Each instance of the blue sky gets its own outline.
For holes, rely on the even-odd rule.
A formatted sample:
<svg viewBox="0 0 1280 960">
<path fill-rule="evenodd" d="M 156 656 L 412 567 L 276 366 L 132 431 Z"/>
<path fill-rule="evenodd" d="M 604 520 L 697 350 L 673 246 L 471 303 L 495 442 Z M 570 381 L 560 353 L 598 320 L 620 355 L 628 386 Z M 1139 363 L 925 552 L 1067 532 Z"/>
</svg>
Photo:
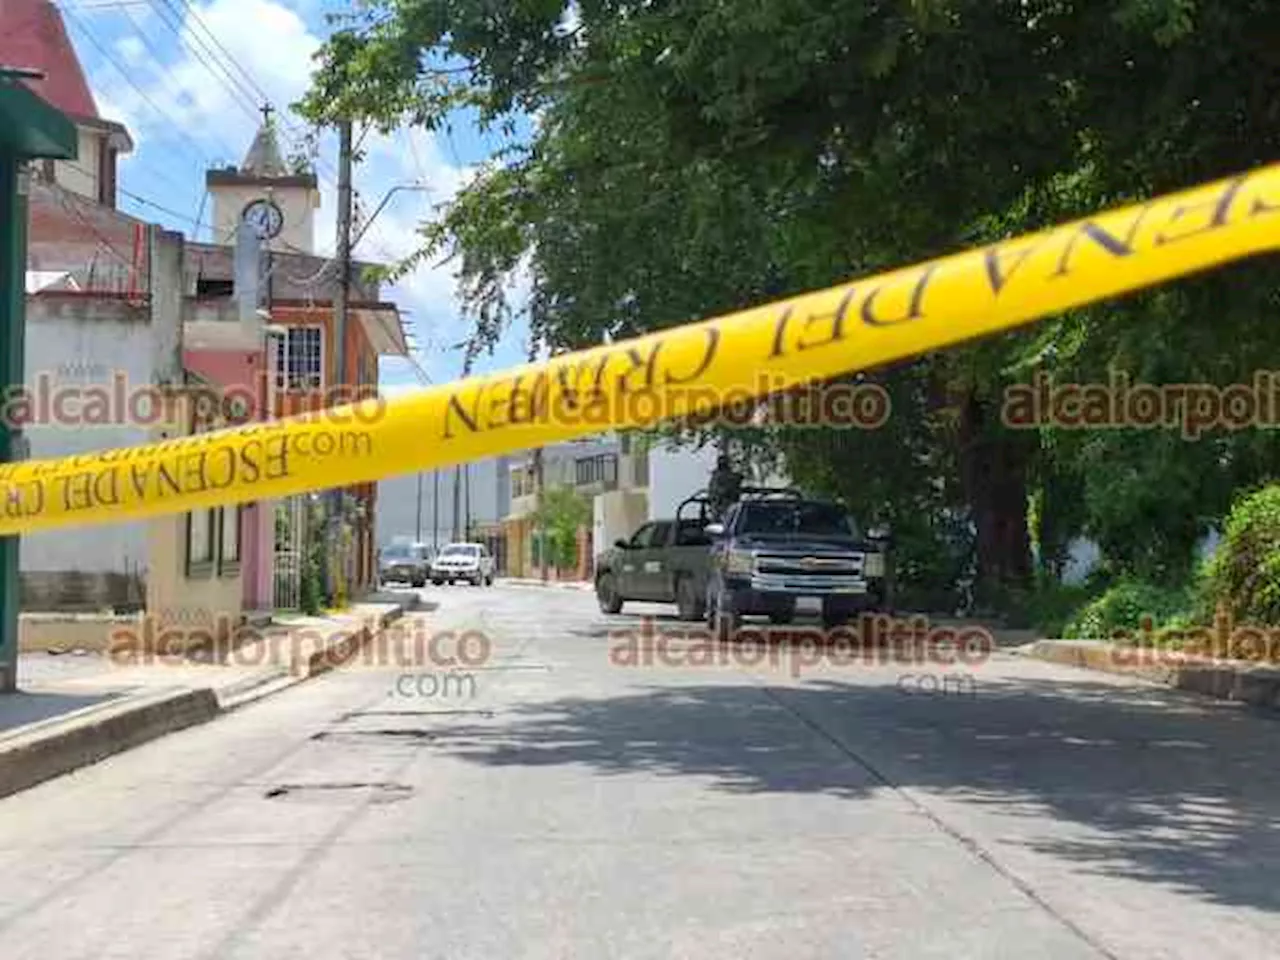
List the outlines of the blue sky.
<svg viewBox="0 0 1280 960">
<path fill-rule="evenodd" d="M 334 3 L 263 0 L 61 0 L 59 5 L 103 117 L 127 124 L 137 147 L 120 165 L 121 209 L 199 240 L 208 240 L 209 205 L 203 185 L 206 168 L 240 162 L 262 117 L 257 111 L 265 97 L 282 111 L 307 89 L 314 51 L 331 29 L 324 17 L 346 7 Z M 385 139 L 370 133 L 364 143 L 368 158 L 354 170 L 358 204 L 371 213 L 392 185 L 426 184 L 428 191 L 401 191 L 393 196 L 354 252 L 359 258 L 384 262 L 404 256 L 416 247 L 415 227 L 434 204 L 447 200 L 500 142 L 497 134 L 483 135 L 466 116 L 458 116 L 448 134 L 403 131 Z M 447 348 L 463 339 L 468 328 L 455 304 L 453 280 L 448 270 L 423 268 L 387 291 L 386 298 L 398 303 L 418 348 L 417 360 L 435 383 L 458 377 L 462 355 Z M 317 169 L 323 194 L 315 233 L 319 253 L 333 254 L 336 207 L 336 137 L 325 136 Z M 517 328 L 492 357 L 482 358 L 476 372 L 512 367 L 526 360 L 527 330 Z M 412 365 L 404 360 L 383 361 L 382 382 L 391 394 L 419 382 Z M 296 117 L 285 114 L 284 149 L 304 128 Z"/>
</svg>

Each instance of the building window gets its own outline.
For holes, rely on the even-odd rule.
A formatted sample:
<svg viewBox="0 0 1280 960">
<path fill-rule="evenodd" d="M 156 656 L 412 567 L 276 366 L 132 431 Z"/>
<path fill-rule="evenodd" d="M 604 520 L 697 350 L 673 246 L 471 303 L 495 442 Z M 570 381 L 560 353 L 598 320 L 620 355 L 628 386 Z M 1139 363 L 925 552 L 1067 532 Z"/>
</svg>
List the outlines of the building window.
<svg viewBox="0 0 1280 960">
<path fill-rule="evenodd" d="M 281 389 L 302 390 L 322 389 L 324 383 L 323 368 L 323 338 L 324 328 L 319 326 L 289 326 L 282 335 L 280 346 L 277 352 L 276 375 L 277 387 Z"/>
<path fill-rule="evenodd" d="M 238 567 L 240 560 L 243 506 L 219 508 L 220 550 L 220 569 L 225 573 L 234 573 Z"/>
<path fill-rule="evenodd" d="M 207 572 L 215 560 L 218 531 L 218 509 L 211 508 L 187 513 L 185 518 L 186 564 L 187 575 Z M 187 395 L 190 413 L 190 434 L 194 436 L 215 429 L 215 425 L 207 419 L 196 400 L 197 391 L 189 391 Z"/>
<path fill-rule="evenodd" d="M 98 139 L 98 169 L 97 173 L 98 203 L 113 209 L 116 205 L 116 151 L 111 145 L 108 137 L 104 136 Z"/>
<path fill-rule="evenodd" d="M 232 279 L 198 277 L 196 283 L 196 297 L 231 297 L 234 293 L 234 283 Z"/>
<path fill-rule="evenodd" d="M 575 464 L 575 479 L 577 485 L 582 486 L 598 483 L 603 483 L 607 485 L 616 484 L 618 463 L 616 454 L 602 454 L 578 459 Z"/>
<path fill-rule="evenodd" d="M 188 575 L 206 569 L 213 563 L 216 532 L 217 510 L 209 509 L 186 514 L 186 538 L 187 550 L 186 563 Z"/>
</svg>

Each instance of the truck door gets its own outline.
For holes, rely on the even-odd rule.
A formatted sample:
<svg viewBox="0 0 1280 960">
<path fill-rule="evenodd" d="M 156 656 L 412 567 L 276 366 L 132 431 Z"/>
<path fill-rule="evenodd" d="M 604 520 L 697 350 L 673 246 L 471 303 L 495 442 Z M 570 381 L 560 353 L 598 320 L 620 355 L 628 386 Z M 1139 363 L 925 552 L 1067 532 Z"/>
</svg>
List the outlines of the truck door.
<svg viewBox="0 0 1280 960">
<path fill-rule="evenodd" d="M 637 568 L 635 597 L 642 600 L 661 601 L 667 599 L 664 582 L 668 575 L 667 570 L 669 559 L 671 535 L 673 526 L 672 522 L 660 521 L 652 524 L 652 529 L 647 543 L 639 549 L 635 550 L 633 560 Z"/>
<path fill-rule="evenodd" d="M 675 580 L 677 573 L 694 577 L 696 591 L 700 594 L 705 593 L 706 575 L 709 565 L 711 538 L 705 531 L 701 520 L 684 520 L 679 523 L 674 532 L 675 538 L 673 550 L 669 551 L 671 569 L 666 572 L 665 588 L 670 594 L 671 600 L 675 600 Z"/>
<path fill-rule="evenodd" d="M 627 549 L 619 551 L 618 564 L 616 575 L 619 593 L 626 599 L 640 599 L 642 584 L 642 557 L 648 547 L 655 526 L 652 522 L 641 526 L 627 542 Z"/>
</svg>

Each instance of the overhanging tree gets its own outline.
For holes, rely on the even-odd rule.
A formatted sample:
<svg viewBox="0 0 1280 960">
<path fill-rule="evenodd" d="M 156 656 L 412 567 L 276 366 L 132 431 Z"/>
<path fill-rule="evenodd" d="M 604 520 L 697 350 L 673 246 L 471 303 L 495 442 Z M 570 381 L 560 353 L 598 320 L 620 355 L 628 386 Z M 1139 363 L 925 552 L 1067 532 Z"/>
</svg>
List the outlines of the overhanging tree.
<svg viewBox="0 0 1280 960">
<path fill-rule="evenodd" d="M 1277 154 L 1277 1 L 1113 0 L 1086 5 L 1050 0 L 872 0 L 573 4 L 554 3 L 400 0 L 369 5 L 326 45 L 305 111 L 316 121 L 352 114 L 389 128 L 405 122 L 435 127 L 459 106 L 508 131 L 518 112 L 538 117 L 534 133 L 499 156 L 423 233 L 423 246 L 402 268 L 429 258 L 456 256 L 476 349 L 491 348 L 522 309 L 543 340 L 567 349 L 660 328 L 1042 226 L 1112 204 L 1239 170 Z M 1268 316 L 1276 301 L 1275 269 L 1243 266 L 883 372 L 900 412 L 884 433 L 790 432 L 776 438 L 797 476 L 846 495 L 851 463 L 869 480 L 854 491 L 866 512 L 893 517 L 912 536 L 922 569 L 951 517 L 972 517 L 982 573 L 997 586 L 1026 583 L 1032 534 L 1049 557 L 1078 532 L 1094 535 L 1117 570 L 1176 579 L 1197 536 L 1224 511 L 1232 489 L 1270 475 L 1278 462 L 1273 438 L 1256 432 L 1186 444 L 1156 432 L 1014 431 L 1000 422 L 1003 388 L 1037 370 L 1098 381 L 1117 365 L 1147 377 L 1238 378 L 1280 346 Z M 509 278 L 527 267 L 533 292 L 527 303 L 508 303 Z"/>
</svg>

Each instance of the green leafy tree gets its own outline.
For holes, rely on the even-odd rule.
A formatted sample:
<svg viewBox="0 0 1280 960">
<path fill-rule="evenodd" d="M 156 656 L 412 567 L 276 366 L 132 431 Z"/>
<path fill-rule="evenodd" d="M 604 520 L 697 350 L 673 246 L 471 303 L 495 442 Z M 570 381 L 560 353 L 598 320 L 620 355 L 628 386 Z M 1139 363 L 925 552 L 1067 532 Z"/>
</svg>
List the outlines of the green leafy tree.
<svg viewBox="0 0 1280 960">
<path fill-rule="evenodd" d="M 570 569 L 576 564 L 578 557 L 578 545 L 577 540 L 579 529 L 591 521 L 591 503 L 569 486 L 553 486 L 541 491 L 532 518 L 535 529 L 539 531 L 545 562 L 556 569 Z"/>
<path fill-rule="evenodd" d="M 352 115 L 389 129 L 404 123 L 436 129 L 459 107 L 511 134 L 518 114 L 537 115 L 535 131 L 502 151 L 423 231 L 423 245 L 399 267 L 453 257 L 473 329 L 469 350 L 489 350 L 522 312 L 543 342 L 565 349 L 661 328 L 1033 229 L 1107 206 L 1239 171 L 1280 154 L 1280 74 L 1275 69 L 1277 0 L 1104 0 L 1088 5 L 1014 0 L 830 0 L 698 0 L 674 6 L 629 1 L 568 3 L 372 0 L 326 43 L 304 111 L 317 124 Z M 932 589 L 954 575 L 942 546 L 972 522 L 979 569 L 993 597 L 1032 581 L 1031 544 L 1051 577 L 1073 535 L 1092 535 L 1117 573 L 1170 581 L 1185 578 L 1196 539 L 1224 515 L 1233 491 L 1274 477 L 1279 460 L 1274 433 L 1244 431 L 1187 442 L 1161 431 L 1011 430 L 1001 419 L 1005 389 L 1039 371 L 1079 382 L 1104 381 L 1115 368 L 1154 382 L 1247 382 L 1260 358 L 1278 355 L 1276 264 L 1238 266 L 874 374 L 889 386 L 897 412 L 885 431 L 745 431 L 751 442 L 782 450 L 793 475 L 894 523 L 910 542 L 917 582 Z M 517 275 L 530 279 L 527 301 L 508 300 Z"/>
</svg>

